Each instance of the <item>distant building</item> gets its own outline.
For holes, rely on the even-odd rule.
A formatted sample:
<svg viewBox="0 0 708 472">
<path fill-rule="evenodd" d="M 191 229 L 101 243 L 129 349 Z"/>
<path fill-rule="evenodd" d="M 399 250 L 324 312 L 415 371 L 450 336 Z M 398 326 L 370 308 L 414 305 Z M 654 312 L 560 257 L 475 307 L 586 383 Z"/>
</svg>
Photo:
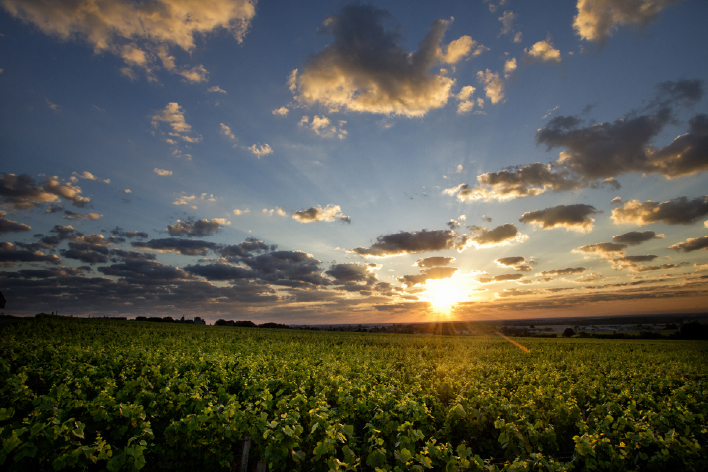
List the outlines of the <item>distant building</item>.
<svg viewBox="0 0 708 472">
<path fill-rule="evenodd" d="M 193 323 L 194 324 L 206 325 L 206 321 L 199 317 L 195 317 Z"/>
</svg>

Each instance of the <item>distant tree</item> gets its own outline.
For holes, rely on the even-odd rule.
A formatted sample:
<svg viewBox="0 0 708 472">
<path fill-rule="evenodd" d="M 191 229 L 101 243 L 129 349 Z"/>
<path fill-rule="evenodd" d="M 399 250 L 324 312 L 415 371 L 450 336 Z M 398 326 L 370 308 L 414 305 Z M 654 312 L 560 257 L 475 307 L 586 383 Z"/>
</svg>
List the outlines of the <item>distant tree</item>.
<svg viewBox="0 0 708 472">
<path fill-rule="evenodd" d="M 563 333 L 563 336 L 566 337 L 572 337 L 575 333 L 575 331 L 571 328 L 566 328 Z"/>
<path fill-rule="evenodd" d="M 681 325 L 679 333 L 679 337 L 682 339 L 691 339 L 693 340 L 708 339 L 708 325 L 704 325 L 698 322 L 689 322 Z"/>
</svg>

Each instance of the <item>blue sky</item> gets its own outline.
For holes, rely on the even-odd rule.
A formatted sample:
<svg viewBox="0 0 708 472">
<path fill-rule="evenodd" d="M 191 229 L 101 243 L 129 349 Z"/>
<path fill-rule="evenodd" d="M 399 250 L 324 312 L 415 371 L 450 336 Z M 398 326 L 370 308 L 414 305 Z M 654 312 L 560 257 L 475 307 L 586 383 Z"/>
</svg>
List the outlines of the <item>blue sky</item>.
<svg viewBox="0 0 708 472">
<path fill-rule="evenodd" d="M 708 227 L 708 108 L 705 94 L 708 63 L 705 56 L 707 5 L 699 1 L 600 1 L 556 2 L 484 1 L 408 3 L 221 1 L 211 2 L 91 0 L 50 2 L 2 0 L 0 12 L 0 179 L 0 287 L 8 302 L 6 313 L 29 314 L 47 310 L 79 315 L 181 315 L 294 323 L 373 322 L 700 311 L 706 307 Z"/>
</svg>

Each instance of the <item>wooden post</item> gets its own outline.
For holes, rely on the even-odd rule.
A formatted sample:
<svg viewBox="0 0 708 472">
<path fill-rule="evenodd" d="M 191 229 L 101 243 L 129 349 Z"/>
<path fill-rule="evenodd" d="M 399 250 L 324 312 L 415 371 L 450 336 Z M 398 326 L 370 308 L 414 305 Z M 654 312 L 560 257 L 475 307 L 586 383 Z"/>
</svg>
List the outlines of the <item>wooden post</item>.
<svg viewBox="0 0 708 472">
<path fill-rule="evenodd" d="M 251 436 L 245 436 L 244 440 L 240 467 L 239 472 L 248 472 L 248 465 L 249 453 L 251 442 Z"/>
</svg>

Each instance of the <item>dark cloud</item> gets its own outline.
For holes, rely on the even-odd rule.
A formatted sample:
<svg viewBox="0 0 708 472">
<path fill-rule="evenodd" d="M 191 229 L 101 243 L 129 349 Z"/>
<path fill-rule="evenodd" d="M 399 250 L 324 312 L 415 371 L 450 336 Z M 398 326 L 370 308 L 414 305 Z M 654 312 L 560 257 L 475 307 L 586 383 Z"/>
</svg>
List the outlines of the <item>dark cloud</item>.
<svg viewBox="0 0 708 472">
<path fill-rule="evenodd" d="M 456 195 L 459 201 L 493 200 L 504 201 L 520 197 L 535 196 L 544 193 L 549 190 L 554 191 L 564 191 L 573 190 L 581 187 L 580 182 L 566 171 L 560 170 L 554 171 L 550 164 L 535 163 L 522 166 L 513 166 L 498 172 L 493 172 L 482 174 L 477 177 L 478 184 L 474 187 L 464 184 L 447 189 L 443 193 L 450 195 Z"/>
<path fill-rule="evenodd" d="M 533 269 L 529 264 L 534 262 L 532 258 L 527 264 L 525 257 L 519 256 L 510 256 L 501 258 L 495 260 L 496 264 L 500 267 L 511 267 L 518 271 L 529 271 Z"/>
<path fill-rule="evenodd" d="M 637 200 L 631 200 L 612 210 L 612 218 L 615 224 L 632 223 L 639 225 L 643 225 L 660 222 L 672 225 L 682 224 L 686 225 L 694 223 L 701 218 L 708 215 L 708 196 L 691 199 L 690 201 L 687 197 L 681 197 L 660 203 L 649 200 L 642 203 Z"/>
<path fill-rule="evenodd" d="M 48 205 L 44 212 L 47 214 L 51 214 L 60 212 L 64 210 L 64 208 L 60 205 Z"/>
<path fill-rule="evenodd" d="M 206 255 L 209 250 L 213 251 L 219 249 L 216 243 L 200 240 L 194 240 L 175 238 L 162 238 L 141 242 L 132 242 L 131 245 L 137 249 L 142 250 L 152 250 L 158 252 L 174 252 L 189 256 L 200 255 Z"/>
<path fill-rule="evenodd" d="M 58 234 L 60 239 L 65 239 L 75 234 L 76 230 L 70 225 L 62 226 L 64 225 L 55 225 L 50 232 Z"/>
<path fill-rule="evenodd" d="M 231 224 L 227 220 L 220 218 L 215 218 L 211 220 L 201 219 L 194 221 L 185 221 L 183 222 L 178 220 L 175 224 L 166 226 L 166 229 L 171 236 L 195 236 L 199 237 L 210 236 L 220 231 L 224 225 Z"/>
<path fill-rule="evenodd" d="M 415 265 L 421 268 L 425 268 L 439 266 L 445 266 L 450 264 L 454 262 L 456 258 L 452 257 L 433 256 L 428 258 L 418 259 L 415 263 Z"/>
<path fill-rule="evenodd" d="M 633 267 L 631 270 L 635 272 L 643 272 L 661 270 L 668 270 L 677 268 L 690 264 L 687 262 L 681 262 L 683 263 L 676 264 L 668 263 L 662 264 L 658 266 L 651 266 Z"/>
<path fill-rule="evenodd" d="M 592 230 L 594 219 L 588 216 L 601 213 L 592 206 L 585 204 L 574 204 L 572 205 L 560 205 L 542 210 L 538 210 L 524 213 L 519 221 L 525 223 L 532 223 L 537 224 L 544 229 L 551 229 L 557 227 L 561 227 L 567 230 L 572 230 L 584 232 L 588 232 Z"/>
<path fill-rule="evenodd" d="M 13 174 L 0 174 L 0 201 L 5 207 L 16 209 L 30 209 L 44 203 L 52 203 L 59 202 L 62 198 L 71 202 L 74 206 L 83 207 L 91 200 L 80 195 L 82 189 L 69 183 L 61 183 L 57 177 L 47 177 L 43 182 L 37 183 L 31 176 L 24 174 L 17 176 Z"/>
<path fill-rule="evenodd" d="M 430 279 L 444 279 L 452 277 L 459 269 L 452 267 L 432 267 L 421 271 L 421 273 L 416 275 L 405 275 L 397 279 L 408 287 L 410 287 L 419 284 L 425 284 L 426 281 Z"/>
<path fill-rule="evenodd" d="M 76 269 L 63 267 L 44 269 L 24 269 L 16 271 L 6 271 L 0 272 L 0 278 L 17 278 L 30 279 L 34 278 L 39 279 L 44 279 L 54 277 L 59 277 L 81 275 L 84 271 L 79 268 Z"/>
<path fill-rule="evenodd" d="M 103 216 L 96 213 L 90 213 L 86 214 L 75 212 L 68 210 L 64 210 L 64 214 L 63 219 L 83 219 L 96 220 Z"/>
<path fill-rule="evenodd" d="M 231 245 L 223 246 L 218 249 L 219 254 L 228 258 L 233 258 L 250 257 L 254 253 L 270 251 L 274 251 L 277 249 L 277 245 L 266 245 L 263 241 L 253 238 L 247 238 L 246 240 L 236 245 Z"/>
<path fill-rule="evenodd" d="M 312 207 L 306 210 L 294 212 L 292 218 L 302 223 L 307 223 L 323 221 L 328 222 L 332 222 L 337 219 L 346 223 L 351 223 L 351 218 L 343 214 L 339 205 L 335 205 L 329 204 L 323 210 L 320 206 L 316 207 Z"/>
<path fill-rule="evenodd" d="M 511 288 L 509 289 L 505 289 L 501 292 L 495 293 L 495 295 L 502 298 L 514 296 L 518 296 L 531 295 L 537 292 L 533 290 L 527 290 L 515 288 Z"/>
<path fill-rule="evenodd" d="M 673 249 L 677 251 L 684 252 L 689 252 L 704 249 L 702 250 L 708 249 L 708 236 L 701 236 L 703 237 L 692 238 L 688 238 L 686 241 L 675 244 L 669 247 L 669 249 Z"/>
<path fill-rule="evenodd" d="M 583 273 L 586 269 L 585 267 L 578 267 L 572 268 L 559 269 L 544 271 L 536 274 L 536 276 L 546 277 L 549 276 L 567 275 Z"/>
<path fill-rule="evenodd" d="M 478 247 L 491 247 L 499 245 L 505 245 L 515 241 L 519 242 L 527 239 L 527 236 L 521 234 L 515 226 L 514 224 L 508 223 L 496 227 L 491 230 L 476 226 L 472 226 L 468 227 L 473 234 L 470 238 L 470 241 Z"/>
<path fill-rule="evenodd" d="M 85 263 L 92 264 L 108 262 L 108 257 L 110 253 L 109 249 L 105 246 L 88 244 L 70 241 L 68 244 L 70 249 L 64 249 L 60 251 L 61 255 L 67 258 L 79 260 Z"/>
<path fill-rule="evenodd" d="M 675 177 L 689 175 L 708 170 L 708 115 L 700 114 L 690 120 L 688 132 L 678 137 L 670 144 L 651 155 L 652 164 L 656 171 L 667 177 Z"/>
<path fill-rule="evenodd" d="M 121 259 L 126 260 L 156 260 L 156 255 L 152 253 L 145 253 L 133 251 L 127 251 L 117 248 L 113 248 L 110 252 L 113 262 L 117 262 Z"/>
<path fill-rule="evenodd" d="M 187 271 L 171 266 L 162 264 L 156 261 L 133 259 L 129 259 L 122 263 L 99 267 L 96 269 L 106 275 L 120 277 L 124 278 L 131 283 L 144 283 L 149 280 L 161 280 L 161 281 L 190 279 L 192 277 Z"/>
<path fill-rule="evenodd" d="M 239 267 L 224 263 L 212 263 L 214 264 L 200 265 L 189 265 L 184 268 L 186 272 L 206 278 L 208 280 L 220 281 L 257 278 L 257 273 L 250 269 L 249 268 Z"/>
<path fill-rule="evenodd" d="M 6 242 L 0 242 L 0 263 L 29 262 L 47 262 L 55 264 L 59 263 L 61 260 L 57 255 L 45 255 L 39 251 L 23 250 L 18 250 L 12 243 Z"/>
<path fill-rule="evenodd" d="M 258 278 L 274 284 L 296 286 L 293 282 L 301 282 L 305 284 L 320 285 L 328 285 L 332 282 L 321 275 L 320 261 L 305 252 L 297 251 L 284 251 L 280 250 L 247 258 L 241 260 L 258 274 Z"/>
<path fill-rule="evenodd" d="M 347 109 L 352 111 L 409 116 L 423 116 L 430 110 L 445 106 L 450 96 L 454 80 L 442 74 L 436 75 L 430 73 L 430 69 L 437 64 L 458 62 L 471 53 L 475 55 L 485 50 L 467 35 L 450 43 L 444 52 L 440 44 L 444 34 L 451 22 L 447 20 L 436 20 L 416 51 L 412 53 L 399 45 L 399 35 L 394 31 L 387 31 L 383 23 L 391 18 L 389 13 L 369 5 L 350 4 L 344 7 L 339 15 L 328 17 L 322 25 L 321 31 L 334 37 L 334 42 L 310 58 L 298 76 L 296 70 L 291 77 L 291 89 L 298 101 L 310 104 L 318 103 L 329 109 Z"/>
<path fill-rule="evenodd" d="M 437 230 L 431 231 L 423 230 L 419 232 L 402 232 L 394 234 L 379 236 L 374 244 L 367 248 L 360 247 L 352 249 L 349 251 L 363 256 L 382 257 L 392 256 L 406 254 L 412 254 L 430 251 L 438 251 L 450 249 L 455 249 L 461 252 L 465 247 L 467 242 L 467 238 L 459 235 L 453 231 L 449 230 Z"/>
<path fill-rule="evenodd" d="M 610 243 L 604 242 L 602 243 L 598 243 L 587 245 L 582 246 L 574 250 L 574 252 L 601 254 L 617 253 L 621 253 L 627 248 L 627 244 L 621 243 Z"/>
<path fill-rule="evenodd" d="M 7 214 L 6 212 L 0 210 L 0 233 L 19 232 L 25 232 L 31 230 L 31 226 L 13 221 L 8 219 L 4 218 Z"/>
<path fill-rule="evenodd" d="M 480 277 L 476 280 L 481 283 L 486 283 L 501 282 L 514 280 L 518 280 L 524 276 L 523 274 L 514 273 L 510 274 L 503 274 L 490 277 Z"/>
<path fill-rule="evenodd" d="M 377 278 L 373 270 L 381 267 L 375 264 L 355 263 L 342 263 L 338 264 L 334 264 L 326 272 L 327 275 L 334 278 L 334 284 L 357 284 L 360 282 L 370 285 L 377 283 Z"/>
<path fill-rule="evenodd" d="M 117 227 L 110 231 L 111 234 L 117 237 L 130 238 L 136 237 L 145 238 L 149 237 L 148 233 L 144 232 L 132 231 L 124 231 L 121 227 L 115 226 Z"/>
<path fill-rule="evenodd" d="M 658 235 L 653 231 L 646 231 L 642 232 L 632 231 L 619 235 L 612 236 L 615 243 L 621 243 L 629 245 L 637 245 L 649 240 L 654 239 L 660 239 L 664 237 L 663 233 Z"/>
</svg>

